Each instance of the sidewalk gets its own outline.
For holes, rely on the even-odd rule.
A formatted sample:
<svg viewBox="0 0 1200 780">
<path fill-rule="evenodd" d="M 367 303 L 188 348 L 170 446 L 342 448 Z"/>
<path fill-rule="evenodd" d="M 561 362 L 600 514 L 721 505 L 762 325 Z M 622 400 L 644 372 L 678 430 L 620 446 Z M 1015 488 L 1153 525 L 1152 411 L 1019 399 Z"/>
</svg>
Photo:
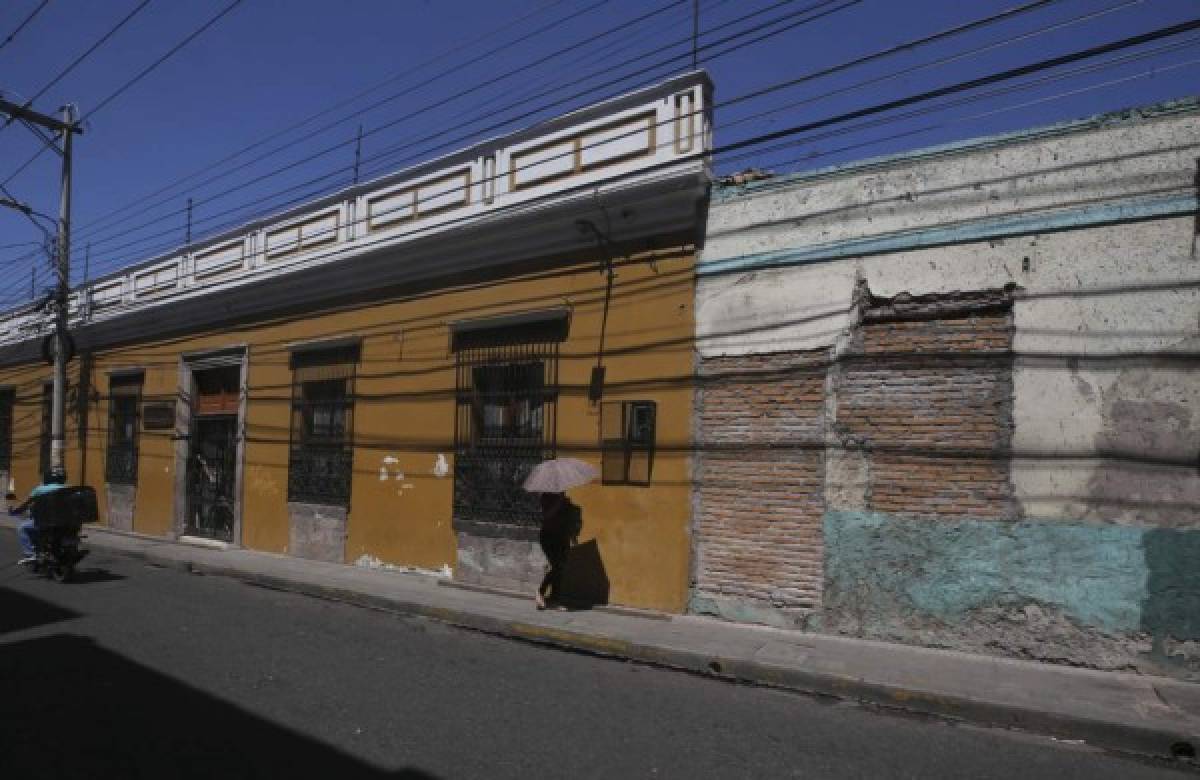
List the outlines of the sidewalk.
<svg viewBox="0 0 1200 780">
<path fill-rule="evenodd" d="M 832 696 L 987 725 L 1016 728 L 1116 750 L 1164 757 L 1193 754 L 1200 746 L 1200 686 L 1161 678 L 1078 669 L 970 654 L 729 623 L 712 619 L 609 608 L 572 612 L 536 611 L 529 599 L 461 587 L 430 576 L 318 562 L 238 549 L 217 549 L 89 527 L 87 544 L 92 548 L 194 572 L 227 576 L 257 584 L 369 607 L 417 615 L 492 634 L 704 674 Z M 5 516 L 0 525 L 11 530 L 16 523 Z"/>
</svg>

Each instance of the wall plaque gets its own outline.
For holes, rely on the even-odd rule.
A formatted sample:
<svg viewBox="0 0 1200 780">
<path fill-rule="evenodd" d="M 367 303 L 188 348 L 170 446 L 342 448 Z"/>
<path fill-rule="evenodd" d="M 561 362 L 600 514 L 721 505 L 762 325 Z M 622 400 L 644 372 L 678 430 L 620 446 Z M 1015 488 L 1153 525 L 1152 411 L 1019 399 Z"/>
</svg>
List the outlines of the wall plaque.
<svg viewBox="0 0 1200 780">
<path fill-rule="evenodd" d="M 142 409 L 143 421 L 143 428 L 147 430 L 160 430 L 171 429 L 175 428 L 176 415 L 175 402 L 145 402 Z"/>
</svg>

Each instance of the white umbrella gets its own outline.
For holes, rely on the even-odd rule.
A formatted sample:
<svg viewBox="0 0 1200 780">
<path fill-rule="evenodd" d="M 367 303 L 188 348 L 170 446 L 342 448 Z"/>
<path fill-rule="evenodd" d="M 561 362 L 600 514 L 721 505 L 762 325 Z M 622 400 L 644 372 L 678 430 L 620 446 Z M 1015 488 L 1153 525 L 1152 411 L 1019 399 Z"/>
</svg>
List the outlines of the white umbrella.
<svg viewBox="0 0 1200 780">
<path fill-rule="evenodd" d="M 598 475 L 598 471 L 588 463 L 572 458 L 559 458 L 540 463 L 536 465 L 522 485 L 527 492 L 542 493 L 561 493 L 594 480 Z"/>
</svg>

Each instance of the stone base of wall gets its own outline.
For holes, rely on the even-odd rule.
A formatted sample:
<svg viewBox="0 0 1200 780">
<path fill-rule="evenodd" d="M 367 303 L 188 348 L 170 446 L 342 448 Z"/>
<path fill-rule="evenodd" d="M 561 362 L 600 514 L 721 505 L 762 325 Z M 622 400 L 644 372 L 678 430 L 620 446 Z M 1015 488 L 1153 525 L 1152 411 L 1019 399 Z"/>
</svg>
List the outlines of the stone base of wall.
<svg viewBox="0 0 1200 780">
<path fill-rule="evenodd" d="M 541 582 L 545 572 L 546 560 L 537 541 L 479 536 L 460 531 L 457 534 L 457 563 L 454 574 L 454 580 L 464 583 L 516 591 L 532 593 Z"/>
<path fill-rule="evenodd" d="M 108 521 L 109 527 L 117 530 L 132 531 L 135 505 L 136 486 L 121 484 L 106 484 Z"/>
<path fill-rule="evenodd" d="M 340 563 L 344 562 L 348 514 L 345 508 L 341 507 L 288 502 L 289 524 L 289 553 L 293 556 L 308 559 Z"/>
<path fill-rule="evenodd" d="M 760 624 L 783 629 L 818 630 L 821 616 L 819 610 L 778 606 L 773 606 L 768 602 L 758 599 L 743 599 L 694 591 L 688 603 L 688 613 L 718 618 L 731 621 Z"/>
</svg>

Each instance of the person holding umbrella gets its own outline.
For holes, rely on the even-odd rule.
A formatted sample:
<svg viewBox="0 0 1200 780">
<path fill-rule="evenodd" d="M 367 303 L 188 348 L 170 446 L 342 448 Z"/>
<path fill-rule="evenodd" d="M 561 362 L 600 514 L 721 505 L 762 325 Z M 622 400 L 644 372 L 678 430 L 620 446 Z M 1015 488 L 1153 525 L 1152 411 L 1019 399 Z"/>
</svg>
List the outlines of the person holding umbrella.
<svg viewBox="0 0 1200 780">
<path fill-rule="evenodd" d="M 540 493 L 542 521 L 539 533 L 539 543 L 548 562 L 547 571 L 534 596 L 537 609 L 545 609 L 548 603 L 556 604 L 562 601 L 562 583 L 570 547 L 579 534 L 579 510 L 565 495 L 566 490 L 592 481 L 598 473 L 591 465 L 575 459 L 562 458 L 543 462 L 536 466 L 522 485 L 527 492 Z"/>
</svg>

